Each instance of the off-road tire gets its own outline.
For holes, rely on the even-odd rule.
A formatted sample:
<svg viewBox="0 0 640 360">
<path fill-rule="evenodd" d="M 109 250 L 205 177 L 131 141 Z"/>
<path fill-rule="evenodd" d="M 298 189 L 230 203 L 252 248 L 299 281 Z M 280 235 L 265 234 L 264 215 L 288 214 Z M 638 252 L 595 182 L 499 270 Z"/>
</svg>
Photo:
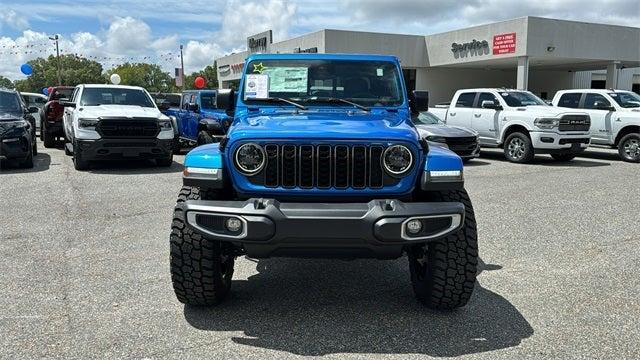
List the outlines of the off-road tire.
<svg viewBox="0 0 640 360">
<path fill-rule="evenodd" d="M 462 228 L 455 233 L 441 240 L 430 242 L 425 245 L 417 245 L 409 250 L 409 265 L 414 293 L 419 301 L 429 308 L 440 310 L 451 310 L 464 306 L 469 300 L 472 294 L 476 280 L 478 257 L 477 233 L 473 207 L 470 198 L 465 190 L 451 191 L 431 192 L 426 195 L 429 201 L 440 202 L 462 202 L 465 207 L 465 218 Z"/>
<path fill-rule="evenodd" d="M 531 140 L 527 135 L 520 132 L 514 132 L 507 137 L 504 143 L 504 154 L 507 159 L 511 162 L 518 163 L 527 163 L 531 162 L 534 158 L 535 154 L 533 146 Z M 522 146 L 522 152 L 520 156 L 515 156 L 512 152 L 511 146 L 512 142 L 516 142 Z"/>
<path fill-rule="evenodd" d="M 208 240 L 197 233 L 186 224 L 185 213 L 177 206 L 174 210 L 170 239 L 170 264 L 173 287 L 178 300 L 183 303 L 191 305 L 214 305 L 219 303 L 229 294 L 231 285 L 235 258 L 229 250 L 229 245 L 220 241 Z M 212 200 L 218 198 L 215 192 L 203 192 L 197 187 L 185 187 L 181 189 L 177 202 L 179 204 L 188 200 Z"/>
<path fill-rule="evenodd" d="M 55 145 L 55 136 L 51 134 L 48 134 L 45 127 L 41 127 L 41 139 L 43 142 L 45 148 L 53 148 Z"/>
<path fill-rule="evenodd" d="M 551 154 L 552 158 L 556 160 L 556 161 L 567 162 L 572 160 L 578 155 L 574 153 L 558 153 L 556 154 Z"/>
<path fill-rule="evenodd" d="M 172 153 L 169 157 L 161 159 L 156 159 L 156 164 L 161 167 L 168 167 L 172 166 L 173 162 L 173 155 Z"/>
<path fill-rule="evenodd" d="M 90 162 L 85 159 L 81 149 L 78 144 L 74 141 L 73 148 L 73 158 L 74 168 L 79 171 L 89 170 L 89 163 Z"/>
<path fill-rule="evenodd" d="M 636 144 L 640 143 L 640 134 L 636 133 L 631 133 L 626 135 L 620 139 L 618 146 L 618 150 L 620 158 L 626 162 L 639 163 L 640 161 L 640 156 L 637 155 L 635 156 L 627 154 L 625 147 L 628 142 L 636 140 L 635 141 Z"/>
<path fill-rule="evenodd" d="M 197 142 L 198 146 L 206 144 L 209 144 L 214 142 L 214 138 L 208 133 L 204 130 L 200 130 L 197 137 Z"/>
</svg>

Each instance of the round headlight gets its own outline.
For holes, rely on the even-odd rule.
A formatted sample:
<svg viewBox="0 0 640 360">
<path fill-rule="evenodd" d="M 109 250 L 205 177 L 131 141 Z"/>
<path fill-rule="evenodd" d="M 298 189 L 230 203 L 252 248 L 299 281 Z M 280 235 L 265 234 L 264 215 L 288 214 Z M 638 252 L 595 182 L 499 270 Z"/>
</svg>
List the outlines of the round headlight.
<svg viewBox="0 0 640 360">
<path fill-rule="evenodd" d="M 411 151 L 405 146 L 401 145 L 392 145 L 385 150 L 383 156 L 383 164 L 385 169 L 390 175 L 394 176 L 398 176 L 403 174 L 407 172 L 412 166 L 413 158 Z"/>
<path fill-rule="evenodd" d="M 256 174 L 264 167 L 266 158 L 264 150 L 260 145 L 253 143 L 242 144 L 236 151 L 235 156 L 235 164 L 240 171 L 247 175 L 252 175 Z"/>
</svg>

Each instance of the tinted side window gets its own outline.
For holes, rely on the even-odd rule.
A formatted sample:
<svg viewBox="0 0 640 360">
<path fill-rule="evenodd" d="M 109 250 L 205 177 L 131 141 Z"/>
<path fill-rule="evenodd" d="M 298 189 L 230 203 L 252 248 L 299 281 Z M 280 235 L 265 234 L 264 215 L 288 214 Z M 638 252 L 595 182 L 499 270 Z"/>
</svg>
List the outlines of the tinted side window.
<svg viewBox="0 0 640 360">
<path fill-rule="evenodd" d="M 578 108 L 581 96 L 581 93 L 566 93 L 561 96 L 557 106 L 562 107 L 574 108 Z"/>
<path fill-rule="evenodd" d="M 611 103 L 603 96 L 599 94 L 589 93 L 585 95 L 585 101 L 583 107 L 586 109 L 596 109 L 595 105 L 597 101 L 598 102 L 604 103 L 605 106 L 611 106 Z"/>
<path fill-rule="evenodd" d="M 484 101 L 491 101 L 496 104 L 499 104 L 498 100 L 496 98 L 493 94 L 489 93 L 480 93 L 476 107 L 479 108 L 481 108 L 483 100 Z"/>
<path fill-rule="evenodd" d="M 473 107 L 473 103 L 476 95 L 476 93 L 464 93 L 460 94 L 456 102 L 455 107 L 457 107 L 468 108 Z"/>
</svg>

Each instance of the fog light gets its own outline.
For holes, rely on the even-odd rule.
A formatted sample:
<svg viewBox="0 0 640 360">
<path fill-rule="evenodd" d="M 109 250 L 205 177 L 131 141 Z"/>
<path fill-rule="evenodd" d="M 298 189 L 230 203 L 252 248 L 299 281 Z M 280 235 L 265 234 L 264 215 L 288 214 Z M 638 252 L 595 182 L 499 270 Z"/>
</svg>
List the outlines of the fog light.
<svg viewBox="0 0 640 360">
<path fill-rule="evenodd" d="M 420 220 L 414 219 L 415 220 L 410 220 L 406 225 L 407 232 L 414 235 L 419 233 L 422 229 L 422 223 Z"/>
<path fill-rule="evenodd" d="M 227 230 L 233 233 L 239 232 L 242 228 L 242 223 L 240 219 L 236 218 L 227 218 L 226 223 L 225 221 L 225 226 Z"/>
</svg>

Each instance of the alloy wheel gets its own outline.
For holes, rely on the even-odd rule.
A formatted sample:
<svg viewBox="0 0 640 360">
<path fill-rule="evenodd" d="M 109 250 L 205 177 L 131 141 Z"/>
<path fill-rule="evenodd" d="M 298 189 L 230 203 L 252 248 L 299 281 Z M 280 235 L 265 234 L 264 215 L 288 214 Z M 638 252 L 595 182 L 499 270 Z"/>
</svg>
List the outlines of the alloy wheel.
<svg viewBox="0 0 640 360">
<path fill-rule="evenodd" d="M 508 153 L 510 157 L 514 159 L 519 160 L 523 158 L 525 153 L 525 144 L 523 140 L 519 138 L 516 137 L 510 140 L 508 147 Z"/>
<path fill-rule="evenodd" d="M 640 141 L 636 138 L 631 138 L 626 141 L 623 145 L 624 153 L 628 160 L 637 161 L 640 157 Z"/>
</svg>

